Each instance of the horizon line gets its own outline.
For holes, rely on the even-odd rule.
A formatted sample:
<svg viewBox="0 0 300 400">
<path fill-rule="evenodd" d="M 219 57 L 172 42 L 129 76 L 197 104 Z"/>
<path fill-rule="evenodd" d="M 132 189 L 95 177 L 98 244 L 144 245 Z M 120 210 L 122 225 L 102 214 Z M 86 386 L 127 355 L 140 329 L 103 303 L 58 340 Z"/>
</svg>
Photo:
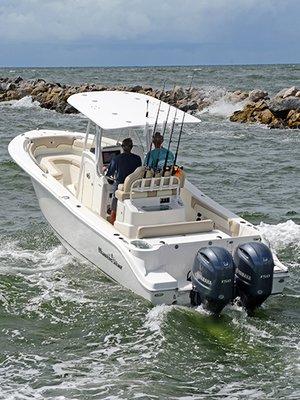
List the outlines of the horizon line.
<svg viewBox="0 0 300 400">
<path fill-rule="evenodd" d="M 176 68 L 191 67 L 223 67 L 230 66 L 234 67 L 243 66 L 259 66 L 292 65 L 300 65 L 300 62 L 279 62 L 277 63 L 247 63 L 243 64 L 237 63 L 238 64 L 233 63 L 233 64 L 229 63 L 219 64 L 220 63 L 212 64 L 186 64 L 188 65 L 179 64 L 143 65 L 97 65 L 99 66 L 91 65 L 82 66 L 78 65 L 72 66 L 68 65 L 52 66 L 43 66 L 33 65 L 15 66 L 11 65 L 7 66 L 0 65 L 0 69 L 6 69 L 13 68 L 17 69 L 32 68 L 38 68 L 42 69 L 53 68 L 167 68 L 171 67 Z"/>
</svg>

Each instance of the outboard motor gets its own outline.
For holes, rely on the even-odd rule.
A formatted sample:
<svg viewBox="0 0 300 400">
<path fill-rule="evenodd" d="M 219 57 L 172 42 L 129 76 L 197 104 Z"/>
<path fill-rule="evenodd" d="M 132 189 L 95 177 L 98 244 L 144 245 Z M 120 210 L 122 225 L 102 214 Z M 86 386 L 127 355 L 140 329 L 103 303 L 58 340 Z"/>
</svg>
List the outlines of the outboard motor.
<svg viewBox="0 0 300 400">
<path fill-rule="evenodd" d="M 242 303 L 249 315 L 253 314 L 253 311 L 265 301 L 272 291 L 273 277 L 274 263 L 271 251 L 265 244 L 258 242 L 249 242 L 238 246 L 234 254 L 234 261 L 236 268 L 236 286 L 237 294 L 240 298 Z"/>
<path fill-rule="evenodd" d="M 213 246 L 200 249 L 197 253 L 191 273 L 191 279 L 193 288 L 190 294 L 191 302 L 192 307 L 202 304 L 205 309 L 217 315 L 221 312 L 225 305 L 233 299 L 234 285 L 234 265 L 232 256 L 227 250 L 221 247 L 215 247 Z"/>
</svg>

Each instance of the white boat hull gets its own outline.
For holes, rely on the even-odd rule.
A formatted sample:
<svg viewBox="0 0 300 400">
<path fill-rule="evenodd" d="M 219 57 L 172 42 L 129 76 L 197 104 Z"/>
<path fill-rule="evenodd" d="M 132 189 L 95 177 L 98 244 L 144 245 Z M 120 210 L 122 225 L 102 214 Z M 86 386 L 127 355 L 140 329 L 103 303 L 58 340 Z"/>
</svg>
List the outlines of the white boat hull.
<svg viewBox="0 0 300 400">
<path fill-rule="evenodd" d="M 82 204 L 68 187 L 54 168 L 51 172 L 45 172 L 37 159 L 33 157 L 28 149 L 34 140 L 42 140 L 41 148 L 47 158 L 48 153 L 44 143 L 50 143 L 50 148 L 57 138 L 65 137 L 67 142 L 71 140 L 83 140 L 84 134 L 61 131 L 33 131 L 17 137 L 9 144 L 9 153 L 17 163 L 31 178 L 39 203 L 42 212 L 55 234 L 71 254 L 89 262 L 100 269 L 105 275 L 154 304 L 173 304 L 190 305 L 190 292 L 193 286 L 187 277 L 192 267 L 197 251 L 201 248 L 209 246 L 220 246 L 226 249 L 232 254 L 239 244 L 254 241 L 262 241 L 261 236 L 255 227 L 210 199 L 188 181 L 182 190 L 182 195 L 186 204 L 191 204 L 195 199 L 199 199 L 209 218 L 213 215 L 218 226 L 230 221 L 240 227 L 241 235 L 231 234 L 218 228 L 198 233 L 184 234 L 159 235 L 146 239 L 150 249 L 136 247 L 133 240 L 118 230 L 99 215 L 99 207 L 97 201 L 92 203 L 92 208 Z M 288 270 L 275 258 L 275 264 L 272 294 L 281 293 L 288 277 Z M 58 151 L 65 157 L 66 148 Z M 98 193 L 94 193 L 96 201 Z"/>
<path fill-rule="evenodd" d="M 81 220 L 79 216 L 72 212 L 64 206 L 58 198 L 52 195 L 38 182 L 32 179 L 32 183 L 38 200 L 41 211 L 57 237 L 68 251 L 76 257 L 88 262 L 97 267 L 108 277 L 114 281 L 121 283 L 126 287 L 154 304 L 172 304 L 177 297 L 176 290 L 165 290 L 160 292 L 148 290 L 141 283 L 133 272 L 132 265 L 127 261 L 117 245 L 112 243 L 103 235 L 92 228 Z M 184 303 L 188 304 L 188 292 L 187 294 Z"/>
</svg>

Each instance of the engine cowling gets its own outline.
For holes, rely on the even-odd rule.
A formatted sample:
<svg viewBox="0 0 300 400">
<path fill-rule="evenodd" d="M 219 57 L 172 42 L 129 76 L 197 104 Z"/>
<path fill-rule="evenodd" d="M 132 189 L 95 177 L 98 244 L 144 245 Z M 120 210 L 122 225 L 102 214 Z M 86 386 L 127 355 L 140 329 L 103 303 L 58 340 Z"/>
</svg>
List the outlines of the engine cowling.
<svg viewBox="0 0 300 400">
<path fill-rule="evenodd" d="M 271 250 L 264 244 L 259 242 L 249 242 L 238 246 L 234 254 L 234 263 L 236 267 L 236 285 L 237 295 L 240 297 L 242 304 L 250 315 L 254 312 L 254 310 L 262 304 L 272 292 L 274 263 Z"/>
<path fill-rule="evenodd" d="M 228 304 L 233 298 L 234 292 L 234 265 L 232 256 L 226 249 L 219 247 L 213 246 L 200 249 L 197 253 L 191 273 L 191 279 L 193 288 L 190 295 L 192 306 L 197 306 L 201 304 L 206 309 L 214 314 L 219 314 L 227 303 Z"/>
</svg>

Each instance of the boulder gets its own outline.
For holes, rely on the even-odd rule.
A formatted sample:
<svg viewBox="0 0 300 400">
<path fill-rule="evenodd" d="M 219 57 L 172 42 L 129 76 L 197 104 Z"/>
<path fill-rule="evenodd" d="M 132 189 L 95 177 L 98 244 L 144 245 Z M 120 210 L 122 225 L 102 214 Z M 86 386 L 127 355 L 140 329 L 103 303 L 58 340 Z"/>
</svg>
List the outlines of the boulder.
<svg viewBox="0 0 300 400">
<path fill-rule="evenodd" d="M 23 78 L 19 76 L 12 81 L 16 84 L 18 84 L 23 81 Z"/>
<path fill-rule="evenodd" d="M 270 110 L 274 113 L 278 113 L 285 112 L 291 110 L 300 110 L 300 98 L 295 96 L 290 96 L 292 97 L 281 98 L 283 99 L 277 98 L 275 98 L 270 101 L 269 106 Z"/>
<path fill-rule="evenodd" d="M 64 113 L 67 114 L 76 114 L 74 113 L 78 114 L 79 113 L 78 110 L 75 109 L 75 108 L 68 104 L 66 104 L 64 109 Z"/>
<path fill-rule="evenodd" d="M 257 101 L 259 102 L 253 104 L 252 107 L 253 107 L 253 111 L 260 111 L 264 110 L 268 108 L 268 105 L 266 101 L 262 100 L 261 101 Z M 251 105 L 249 102 L 249 106 L 251 107 Z"/>
<path fill-rule="evenodd" d="M 269 123 L 275 118 L 271 111 L 269 110 L 266 102 L 263 100 L 257 103 L 250 103 L 246 104 L 242 110 L 235 111 L 231 117 L 230 116 L 230 121 L 235 122 L 248 122 Z M 269 122 L 262 122 L 267 121 Z"/>
<path fill-rule="evenodd" d="M 300 111 L 298 110 L 290 110 L 288 114 L 286 120 L 287 118 L 287 124 L 289 127 L 290 128 L 296 129 L 300 129 Z"/>
<path fill-rule="evenodd" d="M 249 114 L 248 110 L 242 109 L 244 110 L 239 110 L 234 112 L 229 118 L 231 122 L 237 122 L 244 123 L 248 121 Z"/>
<path fill-rule="evenodd" d="M 132 87 L 128 90 L 130 91 L 133 92 L 139 92 L 144 88 L 140 85 L 137 85 Z"/>
<path fill-rule="evenodd" d="M 6 101 L 15 100 L 19 100 L 21 97 L 20 93 L 16 90 L 8 90 L 5 95 L 5 96 L 4 100 Z"/>
<path fill-rule="evenodd" d="M 152 90 L 152 87 L 148 86 L 144 86 L 143 89 L 145 92 L 152 92 L 153 88 Z"/>
<path fill-rule="evenodd" d="M 285 88 L 278 92 L 274 97 L 275 98 L 285 98 L 291 96 L 295 96 L 295 94 L 300 90 L 293 86 L 289 88 Z"/>
<path fill-rule="evenodd" d="M 258 114 L 258 121 L 263 124 L 267 124 L 267 125 L 273 122 L 275 122 L 275 118 L 276 119 L 274 115 L 269 109 L 265 109 L 265 110 Z"/>
<path fill-rule="evenodd" d="M 249 95 L 247 92 L 243 92 L 240 90 L 236 90 L 238 91 L 230 92 L 226 95 L 226 99 L 231 102 L 235 104 L 235 103 L 239 103 L 239 102 L 243 101 L 249 97 Z"/>
<path fill-rule="evenodd" d="M 249 92 L 249 96 L 248 97 L 250 102 L 256 102 L 260 100 L 269 98 L 267 92 L 260 90 L 253 90 Z"/>
<path fill-rule="evenodd" d="M 7 86 L 7 83 L 3 82 L 2 82 L 0 84 L 0 92 L 6 92 L 8 84 Z"/>
<path fill-rule="evenodd" d="M 286 125 L 284 124 L 282 120 L 275 118 L 272 122 L 268 124 L 268 127 L 271 129 L 282 129 L 286 128 Z"/>
<path fill-rule="evenodd" d="M 39 84 L 35 86 L 31 93 L 32 96 L 34 96 L 40 93 L 42 93 L 48 91 L 48 87 L 43 83 L 39 83 Z"/>
<path fill-rule="evenodd" d="M 282 98 L 284 99 L 291 96 L 295 96 L 298 91 L 298 89 L 294 86 L 290 88 L 286 90 L 287 91 L 283 94 Z"/>
<path fill-rule="evenodd" d="M 192 100 L 188 102 L 187 101 L 185 108 L 187 109 L 184 111 L 193 111 L 198 109 L 198 105 L 196 101 Z"/>
<path fill-rule="evenodd" d="M 6 86 L 5 90 L 7 91 L 14 90 L 18 87 L 17 86 L 15 83 L 9 82 Z"/>
<path fill-rule="evenodd" d="M 174 89 L 174 98 L 178 99 L 176 100 L 181 100 L 185 98 L 185 91 L 181 88 L 183 87 L 177 86 Z"/>
</svg>

